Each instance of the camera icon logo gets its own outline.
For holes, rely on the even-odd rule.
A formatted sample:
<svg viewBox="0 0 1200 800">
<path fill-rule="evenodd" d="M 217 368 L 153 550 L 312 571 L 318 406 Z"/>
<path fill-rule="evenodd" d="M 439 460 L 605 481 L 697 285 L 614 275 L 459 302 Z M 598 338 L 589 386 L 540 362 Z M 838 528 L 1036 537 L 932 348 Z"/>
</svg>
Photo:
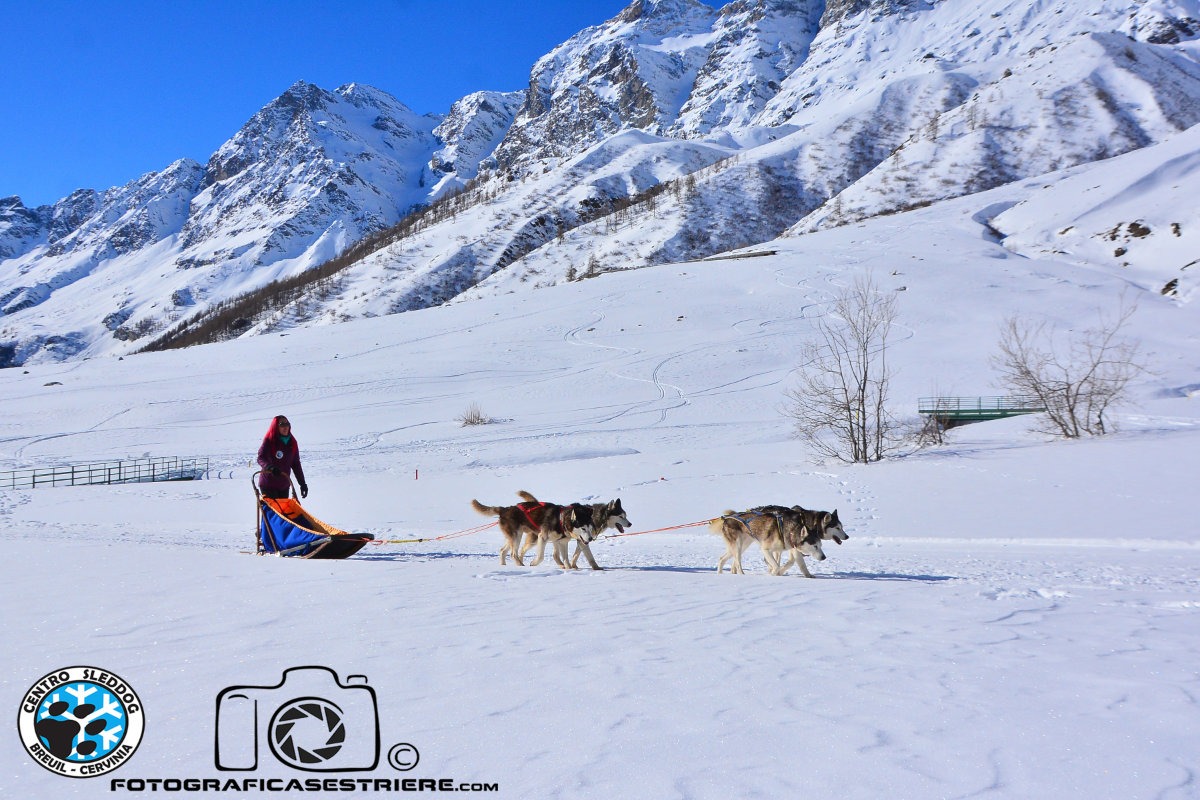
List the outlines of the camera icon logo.
<svg viewBox="0 0 1200 800">
<path fill-rule="evenodd" d="M 279 684 L 272 686 L 235 686 L 224 689 L 217 697 L 215 759 L 217 769 L 227 771 L 257 770 L 263 743 L 280 763 L 296 769 L 317 772 L 367 771 L 376 769 L 381 752 L 377 702 L 374 689 L 367 685 L 365 676 L 348 676 L 345 683 L 340 682 L 334 670 L 319 665 L 285 669 Z"/>
</svg>

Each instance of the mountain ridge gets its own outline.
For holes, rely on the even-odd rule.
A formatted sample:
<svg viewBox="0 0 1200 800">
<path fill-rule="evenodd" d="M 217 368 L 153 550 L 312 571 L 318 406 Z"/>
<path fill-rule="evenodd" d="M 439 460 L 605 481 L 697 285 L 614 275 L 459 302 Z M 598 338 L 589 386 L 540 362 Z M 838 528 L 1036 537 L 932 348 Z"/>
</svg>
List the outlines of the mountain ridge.
<svg viewBox="0 0 1200 800">
<path fill-rule="evenodd" d="M 290 308 L 257 317 L 224 335 L 252 335 L 299 324 L 323 324 L 446 302 L 509 272 L 529 288 L 632 265 L 690 259 L 930 203 L 1161 143 L 1200 122 L 1200 9 L 1196 0 L 1125 0 L 967 3 L 963 0 L 736 0 L 717 10 L 694 0 L 636 0 L 609 21 L 584 29 L 534 63 L 526 90 L 472 93 L 441 115 L 417 115 L 382 89 L 352 83 L 330 91 L 299 80 L 250 118 L 204 165 L 184 159 L 118 188 L 78 191 L 54 204 L 29 209 L 15 197 L 0 199 L 0 366 L 131 352 L 222 302 L 305 273 L 381 233 L 380 245 Z M 630 224 L 644 231 L 633 245 L 622 229 Z M 438 198 L 455 199 L 423 216 Z M 386 234 L 404 220 L 404 236 Z"/>
</svg>

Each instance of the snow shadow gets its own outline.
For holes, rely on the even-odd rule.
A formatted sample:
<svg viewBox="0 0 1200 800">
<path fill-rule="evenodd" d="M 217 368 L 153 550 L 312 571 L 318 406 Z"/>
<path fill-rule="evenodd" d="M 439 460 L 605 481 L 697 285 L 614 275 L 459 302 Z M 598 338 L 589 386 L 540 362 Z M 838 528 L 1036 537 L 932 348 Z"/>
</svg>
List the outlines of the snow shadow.
<svg viewBox="0 0 1200 800">
<path fill-rule="evenodd" d="M 489 558 L 488 554 L 444 551 L 440 552 L 416 551 L 400 551 L 386 553 L 356 554 L 353 560 L 366 561 L 385 561 L 389 562 L 456 559 L 465 560 L 477 560 Z"/>
<path fill-rule="evenodd" d="M 814 579 L 845 580 L 860 580 L 893 581 L 928 583 L 938 583 L 956 580 L 956 576 L 893 573 L 879 572 L 841 572 L 825 575 L 815 575 Z"/>
<path fill-rule="evenodd" d="M 710 566 L 706 567 L 673 565 L 628 565 L 606 566 L 602 564 L 604 571 L 632 571 L 655 572 L 684 573 L 710 573 L 715 572 L 715 568 Z"/>
</svg>

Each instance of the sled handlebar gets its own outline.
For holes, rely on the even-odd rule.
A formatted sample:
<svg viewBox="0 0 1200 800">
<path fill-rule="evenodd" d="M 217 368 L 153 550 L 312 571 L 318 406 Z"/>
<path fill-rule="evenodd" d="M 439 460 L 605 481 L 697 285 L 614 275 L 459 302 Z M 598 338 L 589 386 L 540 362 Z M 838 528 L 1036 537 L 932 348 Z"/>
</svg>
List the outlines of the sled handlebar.
<svg viewBox="0 0 1200 800">
<path fill-rule="evenodd" d="M 258 483 L 257 478 L 264 470 L 260 469 L 251 474 L 251 479 L 252 487 L 257 499 L 262 500 L 262 495 Z M 290 496 L 294 499 L 298 497 L 295 485 L 290 475 L 287 475 L 290 489 Z"/>
</svg>

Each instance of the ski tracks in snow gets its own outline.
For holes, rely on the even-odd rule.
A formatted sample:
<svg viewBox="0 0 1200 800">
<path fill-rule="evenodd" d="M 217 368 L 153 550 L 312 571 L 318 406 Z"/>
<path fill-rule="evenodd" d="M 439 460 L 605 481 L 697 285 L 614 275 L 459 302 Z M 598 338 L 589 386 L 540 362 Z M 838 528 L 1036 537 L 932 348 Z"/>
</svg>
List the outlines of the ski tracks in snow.
<svg viewBox="0 0 1200 800">
<path fill-rule="evenodd" d="M 670 411 L 689 403 L 684 390 L 676 385 L 665 383 L 659 375 L 666 364 L 703 348 L 696 348 L 674 353 L 659 360 L 651 369 L 648 377 L 629 375 L 622 371 L 610 370 L 610 374 L 619 379 L 652 384 L 655 396 L 651 399 L 625 406 L 606 415 L 588 420 L 586 424 L 603 424 L 632 414 L 657 411 L 659 416 L 649 425 L 664 424 Z M 642 351 L 632 348 L 618 347 L 583 337 L 583 333 L 592 331 L 605 320 L 605 315 L 601 312 L 596 318 L 572 329 L 564 336 L 564 340 L 573 345 L 613 351 L 621 356 L 630 367 L 636 366 L 637 362 L 633 361 Z M 608 300 L 621 299 L 619 295 Z M 668 402 L 668 394 L 673 396 Z"/>
</svg>

